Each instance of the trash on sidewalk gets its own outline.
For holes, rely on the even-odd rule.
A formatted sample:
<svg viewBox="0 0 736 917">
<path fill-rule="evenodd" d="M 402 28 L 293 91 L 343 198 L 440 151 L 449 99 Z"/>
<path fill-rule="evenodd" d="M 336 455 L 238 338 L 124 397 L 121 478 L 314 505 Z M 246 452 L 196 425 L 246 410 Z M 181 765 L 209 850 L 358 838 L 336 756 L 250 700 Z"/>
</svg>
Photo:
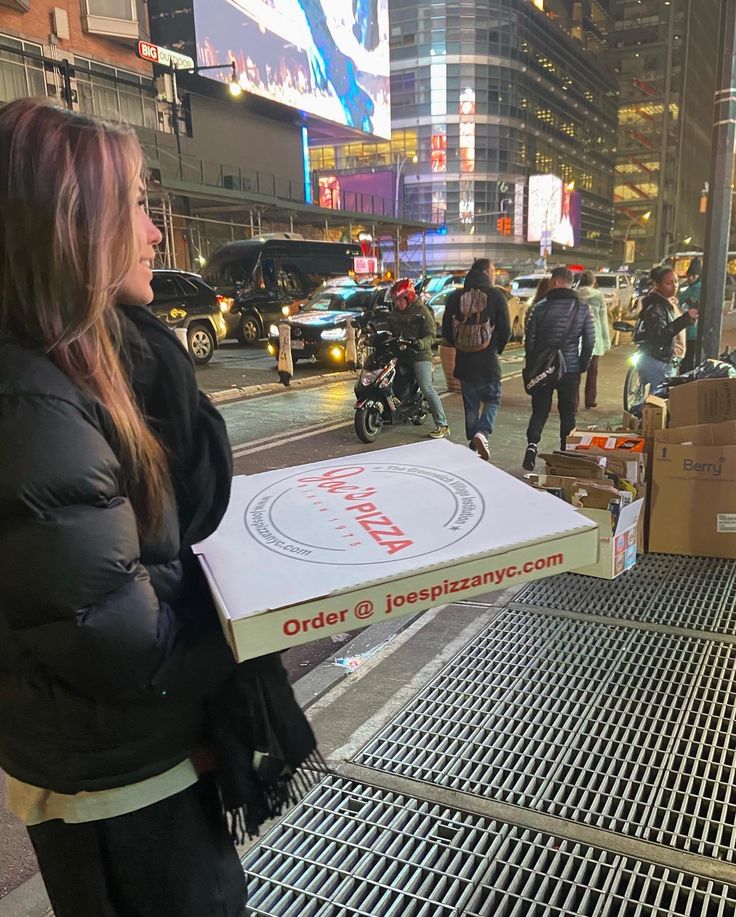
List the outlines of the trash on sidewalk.
<svg viewBox="0 0 736 917">
<path fill-rule="evenodd" d="M 570 504 L 597 525 L 599 536 L 599 555 L 596 562 L 579 568 L 576 573 L 612 580 L 635 565 L 638 552 L 643 554 L 647 459 L 644 437 L 629 432 L 590 432 L 575 432 L 567 438 L 567 451 L 540 455 L 546 465 L 546 473 L 527 475 L 526 480 L 534 488 L 544 490 Z"/>
<path fill-rule="evenodd" d="M 355 671 L 373 658 L 390 642 L 391 638 L 378 645 L 362 653 L 347 657 L 335 658 L 334 663 L 335 665 L 345 669 L 350 673 Z"/>
<path fill-rule="evenodd" d="M 360 627 L 592 564 L 598 556 L 597 526 L 562 501 L 553 501 L 488 463 L 480 463 L 469 449 L 444 441 L 421 443 L 235 478 L 229 509 L 217 532 L 195 548 L 210 584 L 228 638 L 238 659 L 247 659 Z"/>
</svg>

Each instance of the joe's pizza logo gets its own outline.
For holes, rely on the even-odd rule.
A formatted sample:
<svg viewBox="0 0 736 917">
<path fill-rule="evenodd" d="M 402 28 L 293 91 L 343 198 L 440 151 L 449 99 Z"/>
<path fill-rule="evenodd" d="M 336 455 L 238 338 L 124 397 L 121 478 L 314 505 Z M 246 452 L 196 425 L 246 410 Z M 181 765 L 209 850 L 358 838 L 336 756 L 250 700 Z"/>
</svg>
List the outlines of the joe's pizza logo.
<svg viewBox="0 0 736 917">
<path fill-rule="evenodd" d="M 428 555 L 458 542 L 476 527 L 483 514 L 483 498 L 474 485 L 449 471 L 412 465 L 367 462 L 357 465 L 337 465 L 289 476 L 268 486 L 251 501 L 245 512 L 245 525 L 252 537 L 262 545 L 282 555 L 324 564 L 372 564 Z"/>
</svg>

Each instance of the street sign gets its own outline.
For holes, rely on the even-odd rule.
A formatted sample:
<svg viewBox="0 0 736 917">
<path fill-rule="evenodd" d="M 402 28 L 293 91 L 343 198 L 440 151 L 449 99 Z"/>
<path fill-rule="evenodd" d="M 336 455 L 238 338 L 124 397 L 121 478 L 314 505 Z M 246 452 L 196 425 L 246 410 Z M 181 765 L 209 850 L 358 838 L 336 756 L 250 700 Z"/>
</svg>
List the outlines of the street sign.
<svg viewBox="0 0 736 917">
<path fill-rule="evenodd" d="M 374 257 L 355 257 L 353 260 L 355 274 L 378 274 L 378 260 Z"/>
<path fill-rule="evenodd" d="M 139 40 L 137 48 L 137 54 L 141 59 L 167 67 L 178 69 L 195 69 L 195 62 L 191 57 L 151 43 Z"/>
<path fill-rule="evenodd" d="M 547 257 L 551 254 L 552 246 L 552 232 L 549 230 L 544 230 L 541 232 L 540 243 L 540 255 L 543 257 Z"/>
</svg>

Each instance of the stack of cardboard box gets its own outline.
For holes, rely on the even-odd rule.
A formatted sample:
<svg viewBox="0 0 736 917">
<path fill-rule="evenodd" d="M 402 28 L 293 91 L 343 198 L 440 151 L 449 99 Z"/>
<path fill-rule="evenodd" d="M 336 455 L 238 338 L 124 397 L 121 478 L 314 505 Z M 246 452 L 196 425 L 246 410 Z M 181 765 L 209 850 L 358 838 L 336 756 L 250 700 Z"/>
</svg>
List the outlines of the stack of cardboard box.
<svg viewBox="0 0 736 917">
<path fill-rule="evenodd" d="M 649 537 L 649 550 L 661 553 L 736 558 L 736 378 L 695 382 L 671 388 L 669 403 L 650 398 L 644 408 L 643 431 L 651 442 L 652 478 Z"/>
<path fill-rule="evenodd" d="M 599 558 L 597 563 L 577 570 L 578 573 L 608 579 L 615 578 L 636 563 L 637 545 L 642 543 L 643 529 L 639 529 L 645 498 L 647 460 L 644 437 L 625 431 L 608 433 L 574 433 L 568 438 L 567 451 L 541 455 L 546 464 L 545 474 L 527 476 L 527 480 L 534 487 L 545 490 L 575 506 L 581 514 L 597 523 L 599 532 Z"/>
</svg>

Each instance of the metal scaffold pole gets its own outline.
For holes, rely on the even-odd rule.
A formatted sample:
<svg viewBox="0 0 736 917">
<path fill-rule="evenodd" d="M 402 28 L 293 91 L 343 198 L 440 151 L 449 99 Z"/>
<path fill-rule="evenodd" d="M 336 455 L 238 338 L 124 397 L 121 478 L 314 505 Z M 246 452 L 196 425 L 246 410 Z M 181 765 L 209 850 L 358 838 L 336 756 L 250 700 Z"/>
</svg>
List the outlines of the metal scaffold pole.
<svg viewBox="0 0 736 917">
<path fill-rule="evenodd" d="M 734 184 L 734 157 L 736 153 L 736 0 L 722 0 L 721 37 L 715 98 L 713 148 L 714 154 L 710 188 L 703 270 L 703 284 L 700 314 L 699 359 L 717 357 L 720 351 L 727 266 Z"/>
</svg>

